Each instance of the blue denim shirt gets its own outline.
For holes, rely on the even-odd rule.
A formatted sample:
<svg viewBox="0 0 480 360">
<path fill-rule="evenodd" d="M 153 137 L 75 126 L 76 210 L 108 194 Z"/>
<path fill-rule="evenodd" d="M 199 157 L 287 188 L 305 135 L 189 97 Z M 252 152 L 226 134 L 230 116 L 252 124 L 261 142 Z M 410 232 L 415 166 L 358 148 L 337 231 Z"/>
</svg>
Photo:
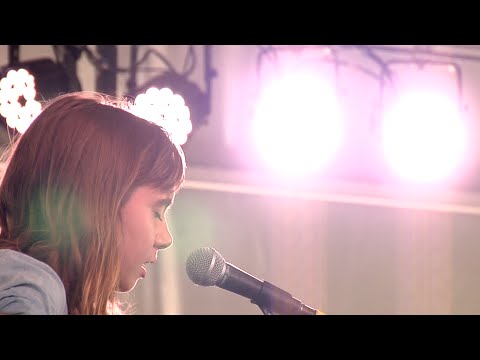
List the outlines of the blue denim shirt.
<svg viewBox="0 0 480 360">
<path fill-rule="evenodd" d="M 53 269 L 46 264 L 34 258 L 22 253 L 12 250 L 4 249 L 0 249 L 0 313 L 5 314 L 42 315 L 64 315 L 68 314 L 65 290 L 62 281 Z"/>
</svg>

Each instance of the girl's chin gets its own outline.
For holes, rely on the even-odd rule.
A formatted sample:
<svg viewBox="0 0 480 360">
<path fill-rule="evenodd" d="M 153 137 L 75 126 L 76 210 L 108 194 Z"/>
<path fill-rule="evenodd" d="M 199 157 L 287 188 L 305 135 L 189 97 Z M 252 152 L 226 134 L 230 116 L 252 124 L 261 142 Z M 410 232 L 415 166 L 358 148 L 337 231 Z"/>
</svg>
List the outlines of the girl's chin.
<svg viewBox="0 0 480 360">
<path fill-rule="evenodd" d="M 142 276 L 139 276 L 133 283 L 130 281 L 126 283 L 124 281 L 123 283 L 121 282 L 118 289 L 117 288 L 116 292 L 121 293 L 125 293 L 129 292 L 134 289 L 139 280 L 145 278 L 146 274 Z"/>
</svg>

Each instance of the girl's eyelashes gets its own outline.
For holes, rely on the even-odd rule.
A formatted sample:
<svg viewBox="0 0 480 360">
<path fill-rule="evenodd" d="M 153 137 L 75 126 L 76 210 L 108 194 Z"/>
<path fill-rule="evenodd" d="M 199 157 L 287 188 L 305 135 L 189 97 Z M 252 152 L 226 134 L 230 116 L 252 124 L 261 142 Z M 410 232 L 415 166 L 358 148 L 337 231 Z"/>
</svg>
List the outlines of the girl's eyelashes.
<svg viewBox="0 0 480 360">
<path fill-rule="evenodd" d="M 154 217 L 157 218 L 162 221 L 162 218 L 161 213 L 154 211 Z"/>
</svg>

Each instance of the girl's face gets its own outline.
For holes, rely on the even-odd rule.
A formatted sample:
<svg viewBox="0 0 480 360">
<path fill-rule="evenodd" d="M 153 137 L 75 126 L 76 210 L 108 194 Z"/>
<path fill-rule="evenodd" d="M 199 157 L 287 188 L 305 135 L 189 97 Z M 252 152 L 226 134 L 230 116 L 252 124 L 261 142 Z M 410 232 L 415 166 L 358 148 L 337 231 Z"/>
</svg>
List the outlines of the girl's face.
<svg viewBox="0 0 480 360">
<path fill-rule="evenodd" d="M 169 192 L 165 193 L 149 187 L 139 187 L 132 194 L 127 202 L 123 207 L 120 214 L 121 220 L 119 224 L 123 235 L 121 243 L 121 259 L 120 280 L 118 292 L 128 292 L 134 288 L 138 280 L 145 277 L 147 273 L 145 266 L 146 263 L 152 263 L 156 262 L 158 250 L 167 248 L 171 245 L 173 240 L 168 228 L 166 217 L 166 213 L 168 209 L 173 203 L 175 192 Z"/>
</svg>

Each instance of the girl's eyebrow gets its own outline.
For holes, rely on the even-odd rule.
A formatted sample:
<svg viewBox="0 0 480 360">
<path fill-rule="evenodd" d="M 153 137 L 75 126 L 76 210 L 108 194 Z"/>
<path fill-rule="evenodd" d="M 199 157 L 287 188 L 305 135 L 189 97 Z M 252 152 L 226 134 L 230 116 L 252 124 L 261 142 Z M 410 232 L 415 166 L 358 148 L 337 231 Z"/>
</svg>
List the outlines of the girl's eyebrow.
<svg viewBox="0 0 480 360">
<path fill-rule="evenodd" d="M 165 199 L 161 199 L 154 202 L 153 205 L 155 207 L 161 207 L 163 206 L 168 207 L 173 204 L 173 198 L 163 198 Z"/>
</svg>

